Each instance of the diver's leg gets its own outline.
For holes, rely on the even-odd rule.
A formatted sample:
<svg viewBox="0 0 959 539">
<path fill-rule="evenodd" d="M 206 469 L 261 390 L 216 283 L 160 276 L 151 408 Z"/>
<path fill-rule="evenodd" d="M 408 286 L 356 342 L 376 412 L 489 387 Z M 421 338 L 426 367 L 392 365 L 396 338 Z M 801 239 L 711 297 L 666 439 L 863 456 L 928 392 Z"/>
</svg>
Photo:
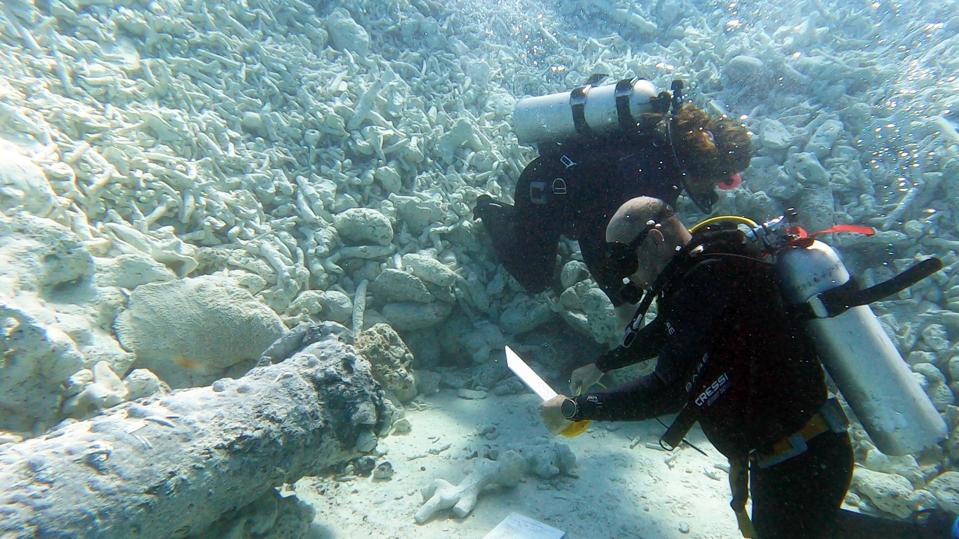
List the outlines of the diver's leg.
<svg viewBox="0 0 959 539">
<path fill-rule="evenodd" d="M 853 463 L 853 457 L 848 435 L 827 432 L 816 437 L 808 442 L 809 447 L 804 453 L 766 469 L 762 469 L 754 465 L 750 467 L 750 491 L 753 501 L 752 522 L 758 538 L 794 538 L 799 539 L 832 538 L 838 511 L 850 483 Z"/>
<path fill-rule="evenodd" d="M 559 231 L 549 213 L 527 204 L 522 208 L 485 199 L 478 201 L 474 214 L 481 219 L 494 247 L 497 257 L 507 270 L 528 292 L 535 293 L 544 290 L 549 286 L 553 278 L 556 254 L 558 247 Z"/>
<path fill-rule="evenodd" d="M 621 292 L 623 287 L 623 282 L 610 272 L 605 263 L 605 222 L 596 222 L 584 227 L 586 230 L 582 231 L 578 241 L 583 259 L 593 279 L 601 290 L 607 295 L 612 303 L 617 309 L 617 317 L 623 328 L 631 319 L 636 308 L 628 303 Z M 629 301 L 636 302 L 631 299 Z"/>
</svg>

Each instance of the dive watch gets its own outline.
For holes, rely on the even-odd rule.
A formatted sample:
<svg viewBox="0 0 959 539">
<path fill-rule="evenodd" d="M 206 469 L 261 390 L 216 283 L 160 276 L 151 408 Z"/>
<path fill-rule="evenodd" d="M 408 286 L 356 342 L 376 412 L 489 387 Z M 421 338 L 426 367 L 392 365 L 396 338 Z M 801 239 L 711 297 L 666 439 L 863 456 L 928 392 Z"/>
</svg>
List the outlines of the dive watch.
<svg viewBox="0 0 959 539">
<path fill-rule="evenodd" d="M 576 421 L 576 417 L 578 413 L 578 404 L 574 399 L 570 398 L 566 398 L 561 405 L 561 412 L 564 418 L 570 421 Z"/>
</svg>

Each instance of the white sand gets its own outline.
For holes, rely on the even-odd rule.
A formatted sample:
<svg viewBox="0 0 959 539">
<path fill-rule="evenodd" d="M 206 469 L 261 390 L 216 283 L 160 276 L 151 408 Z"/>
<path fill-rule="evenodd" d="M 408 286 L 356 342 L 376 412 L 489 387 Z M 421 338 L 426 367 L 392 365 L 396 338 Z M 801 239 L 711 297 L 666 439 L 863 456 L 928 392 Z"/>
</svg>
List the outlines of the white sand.
<svg viewBox="0 0 959 539">
<path fill-rule="evenodd" d="M 305 479 L 296 484 L 296 494 L 316 508 L 316 524 L 322 529 L 321 538 L 481 538 L 512 512 L 517 512 L 567 532 L 567 538 L 740 538 L 728 500 L 727 474 L 716 466 L 727 462 L 705 439 L 698 428 L 687 438 L 708 454 L 707 458 L 687 446 L 671 453 L 653 448 L 664 428 L 654 421 L 635 423 L 594 423 L 586 434 L 573 439 L 551 437 L 539 421 L 536 397 L 529 394 L 464 401 L 450 390 L 425 399 L 430 408 L 406 413 L 413 429 L 409 434 L 389 436 L 379 444 L 387 453 L 376 461 L 389 460 L 396 472 L 390 481 L 377 481 L 364 477 L 333 479 Z M 576 476 L 543 480 L 530 475 L 516 488 L 487 491 L 467 518 L 458 521 L 445 511 L 419 527 L 412 517 L 423 501 L 419 491 L 437 477 L 456 483 L 464 476 L 471 454 L 489 447 L 502 451 L 524 445 L 546 443 L 553 438 L 566 442 L 577 456 Z M 489 441 L 480 434 L 487 425 L 494 425 L 500 436 Z"/>
</svg>

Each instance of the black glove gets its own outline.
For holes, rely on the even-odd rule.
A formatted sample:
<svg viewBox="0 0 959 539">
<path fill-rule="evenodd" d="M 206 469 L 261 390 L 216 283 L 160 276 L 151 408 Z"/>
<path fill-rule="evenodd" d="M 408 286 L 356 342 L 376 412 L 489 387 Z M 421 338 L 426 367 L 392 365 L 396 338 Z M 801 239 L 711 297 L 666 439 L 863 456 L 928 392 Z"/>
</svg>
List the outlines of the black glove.
<svg viewBox="0 0 959 539">
<path fill-rule="evenodd" d="M 484 213 L 488 206 L 495 203 L 494 199 L 488 195 L 484 194 L 478 197 L 475 205 L 472 212 L 474 220 L 482 219 L 484 217 Z"/>
</svg>

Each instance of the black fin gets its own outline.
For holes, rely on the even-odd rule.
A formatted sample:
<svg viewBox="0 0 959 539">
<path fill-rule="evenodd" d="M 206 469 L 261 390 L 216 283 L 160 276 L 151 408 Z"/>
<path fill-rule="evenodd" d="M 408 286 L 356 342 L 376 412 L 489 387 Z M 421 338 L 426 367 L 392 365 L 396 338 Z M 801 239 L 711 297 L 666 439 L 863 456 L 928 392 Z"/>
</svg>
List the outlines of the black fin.
<svg viewBox="0 0 959 539">
<path fill-rule="evenodd" d="M 585 83 L 586 86 L 594 86 L 609 76 L 606 74 L 598 73 L 594 73 L 589 77 Z"/>
</svg>

